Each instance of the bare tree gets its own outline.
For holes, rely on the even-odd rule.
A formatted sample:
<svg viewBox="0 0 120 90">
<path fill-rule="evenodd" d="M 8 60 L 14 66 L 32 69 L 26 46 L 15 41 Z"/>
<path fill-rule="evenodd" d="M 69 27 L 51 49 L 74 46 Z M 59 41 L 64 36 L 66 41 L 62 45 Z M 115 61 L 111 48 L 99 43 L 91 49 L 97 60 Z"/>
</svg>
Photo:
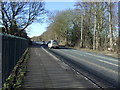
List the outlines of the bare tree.
<svg viewBox="0 0 120 90">
<path fill-rule="evenodd" d="M 111 1 L 108 5 L 109 17 L 109 24 L 110 36 L 110 48 L 112 51 L 113 45 L 113 36 L 112 23 L 111 24 L 112 20 L 112 4 Z"/>
<path fill-rule="evenodd" d="M 6 31 L 6 33 L 13 34 L 17 33 L 19 31 L 23 31 L 31 24 L 35 21 L 38 21 L 42 19 L 44 17 L 42 16 L 45 12 L 44 7 L 44 2 L 1 2 L 1 9 L 2 19 L 1 21 L 3 22 L 1 22 L 4 27 L 5 27 Z"/>
<path fill-rule="evenodd" d="M 47 32 L 43 34 L 46 36 L 50 33 L 52 33 L 48 35 L 52 38 L 54 35 L 54 38 L 57 37 L 60 39 L 62 38 L 64 39 L 63 42 L 68 42 L 68 45 L 70 45 L 69 43 L 75 44 L 72 46 L 78 47 L 80 46 L 84 48 L 88 48 L 96 50 L 109 50 L 107 49 L 111 44 L 112 46 L 113 42 L 118 42 L 115 40 L 117 40 L 118 32 L 116 27 L 118 23 L 117 22 L 117 17 L 115 20 L 115 16 L 116 14 L 113 15 L 114 12 L 116 12 L 115 9 L 116 9 L 114 4 L 116 3 L 111 2 L 111 6 L 109 3 L 105 2 L 99 2 L 101 3 L 95 2 L 91 3 L 85 2 L 78 2 L 75 4 L 76 8 L 77 9 L 72 10 L 60 11 L 58 13 L 52 14 L 53 16 L 49 18 L 53 20 L 51 22 L 50 24 Z M 113 46 L 110 47 L 113 48 Z M 117 34 L 115 34 L 116 32 Z"/>
</svg>

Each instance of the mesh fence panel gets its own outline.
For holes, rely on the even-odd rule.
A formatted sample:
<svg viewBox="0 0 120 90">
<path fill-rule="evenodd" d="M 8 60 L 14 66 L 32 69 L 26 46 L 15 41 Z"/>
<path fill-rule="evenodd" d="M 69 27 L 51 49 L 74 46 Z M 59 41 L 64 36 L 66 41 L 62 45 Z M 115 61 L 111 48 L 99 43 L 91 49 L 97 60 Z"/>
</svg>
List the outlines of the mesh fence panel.
<svg viewBox="0 0 120 90">
<path fill-rule="evenodd" d="M 2 83 L 4 83 L 6 78 L 8 77 L 11 72 L 18 61 L 26 49 L 29 45 L 29 40 L 28 40 L 24 38 L 11 35 L 3 34 L 0 33 L 0 68 L 1 66 L 0 71 L 0 75 L 1 73 L 0 78 L 1 76 L 0 80 L 1 78 L 0 83 L 0 89 L 2 86 L 1 87 Z"/>
</svg>

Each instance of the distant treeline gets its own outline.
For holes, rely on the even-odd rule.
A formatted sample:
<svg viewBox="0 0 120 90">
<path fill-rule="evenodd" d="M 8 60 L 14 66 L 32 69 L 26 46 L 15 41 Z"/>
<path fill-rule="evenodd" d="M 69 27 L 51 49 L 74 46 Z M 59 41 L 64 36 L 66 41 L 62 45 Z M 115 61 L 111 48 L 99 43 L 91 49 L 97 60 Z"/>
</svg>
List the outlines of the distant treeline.
<svg viewBox="0 0 120 90">
<path fill-rule="evenodd" d="M 77 2 L 75 5 L 75 9 L 73 10 L 70 9 L 62 11 L 54 12 L 50 13 L 48 20 L 49 22 L 49 26 L 47 27 L 47 31 L 42 34 L 42 35 L 38 37 L 33 37 L 38 41 L 43 40 L 47 41 L 51 39 L 53 39 L 58 40 L 60 44 L 64 44 L 65 45 L 83 48 L 87 48 L 95 50 L 105 50 L 116 51 L 117 53 L 118 47 L 118 40 L 119 36 L 118 23 L 118 3 L 109 2 L 111 3 L 105 2 L 91 2 L 93 3 L 85 2 Z"/>
</svg>

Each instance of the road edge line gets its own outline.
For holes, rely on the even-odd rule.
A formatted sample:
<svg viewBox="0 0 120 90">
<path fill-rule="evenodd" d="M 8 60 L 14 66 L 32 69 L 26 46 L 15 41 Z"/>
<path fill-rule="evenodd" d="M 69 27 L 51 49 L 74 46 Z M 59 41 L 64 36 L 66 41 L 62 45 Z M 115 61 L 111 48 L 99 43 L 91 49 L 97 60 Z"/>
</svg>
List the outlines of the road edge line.
<svg viewBox="0 0 120 90">
<path fill-rule="evenodd" d="M 61 60 L 59 59 L 55 56 L 43 48 L 42 49 L 51 56 L 56 60 L 60 60 L 59 61 Z"/>
</svg>

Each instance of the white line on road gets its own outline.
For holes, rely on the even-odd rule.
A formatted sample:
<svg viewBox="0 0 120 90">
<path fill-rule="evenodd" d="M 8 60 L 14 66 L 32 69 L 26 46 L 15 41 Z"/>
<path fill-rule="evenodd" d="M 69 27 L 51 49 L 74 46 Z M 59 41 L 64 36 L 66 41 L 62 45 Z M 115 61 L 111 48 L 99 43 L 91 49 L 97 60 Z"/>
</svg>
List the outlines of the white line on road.
<svg viewBox="0 0 120 90">
<path fill-rule="evenodd" d="M 42 48 L 43 50 L 51 56 L 56 60 L 57 60 L 60 65 L 63 69 L 66 69 L 71 68 L 69 66 L 60 60 L 55 56 L 46 50 L 47 49 Z"/>
<path fill-rule="evenodd" d="M 117 67 L 119 66 L 116 64 L 111 63 L 100 59 L 96 59 L 99 61 L 105 63 L 110 64 L 114 66 L 118 66 Z"/>
<path fill-rule="evenodd" d="M 98 56 L 93 54 L 85 53 L 86 54 L 97 57 L 104 59 L 111 61 L 119 62 L 118 61 L 117 59 L 113 59 L 103 56 Z"/>
<path fill-rule="evenodd" d="M 48 51 L 43 48 L 42 49 L 51 56 L 56 60 L 60 60 L 52 54 L 48 52 Z"/>
<path fill-rule="evenodd" d="M 77 52 L 73 52 L 73 53 L 84 56 L 90 55 L 95 57 L 106 59 L 104 60 L 100 60 L 104 62 L 104 61 L 106 62 L 110 63 L 110 61 L 113 61 L 118 63 L 118 60 L 117 59 L 113 59 L 102 56 L 104 57 L 101 56 L 99 56 L 92 54 L 83 52 L 85 53 L 82 52 L 82 55 L 81 52 L 76 50 L 71 50 L 73 51 L 77 51 Z M 80 53 L 77 53 L 78 51 Z M 118 66 L 116 63 L 115 66 L 117 65 Z M 88 55 L 85 55 L 86 54 Z M 105 60 L 108 60 L 106 61 Z"/>
<path fill-rule="evenodd" d="M 97 59 L 98 61 L 102 62 L 113 65 L 114 66 L 115 66 L 119 67 L 118 63 L 116 64 L 110 62 L 110 60 L 108 61 L 109 60 L 105 61 L 107 60 Z M 79 55 L 86 56 L 79 53 L 73 52 Z M 98 57 L 100 57 L 99 55 Z M 93 54 L 93 56 L 94 56 L 94 55 Z M 102 58 L 103 58 L 103 57 L 102 56 Z"/>
<path fill-rule="evenodd" d="M 87 61 L 84 59 L 79 59 L 81 61 L 87 64 L 87 63 L 92 66 L 94 66 L 98 68 L 101 68 L 103 70 L 108 71 L 117 75 L 118 73 L 118 72 L 111 69 L 107 68 L 103 66 L 101 66 L 95 63 L 93 63 L 87 60 Z M 78 61 L 78 58 L 75 56 L 62 52 L 63 54 L 68 56 L 71 57 L 76 58 Z M 61 52 L 61 51 L 60 50 L 60 52 Z"/>
<path fill-rule="evenodd" d="M 110 60 L 113 61 L 118 62 L 118 59 L 112 59 L 105 56 L 100 56 L 93 54 L 85 52 L 84 51 L 85 54 L 97 57 L 104 59 L 106 59 L 110 61 Z"/>
</svg>

